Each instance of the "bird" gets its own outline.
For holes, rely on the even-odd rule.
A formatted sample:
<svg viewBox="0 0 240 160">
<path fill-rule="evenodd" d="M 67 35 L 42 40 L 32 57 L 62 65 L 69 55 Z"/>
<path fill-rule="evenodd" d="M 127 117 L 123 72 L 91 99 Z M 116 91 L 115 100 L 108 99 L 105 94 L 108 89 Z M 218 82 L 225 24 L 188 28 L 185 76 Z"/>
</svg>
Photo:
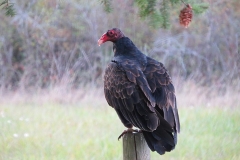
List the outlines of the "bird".
<svg viewBox="0 0 240 160">
<path fill-rule="evenodd" d="M 132 127 L 138 128 L 138 131 L 142 133 L 150 149 L 162 155 L 174 149 L 177 143 L 177 134 L 180 133 L 180 123 L 176 100 L 175 89 L 167 70 L 162 63 L 147 56 L 141 52 L 129 38 L 125 36 L 121 30 L 117 28 L 107 30 L 98 41 L 98 46 L 108 41 L 113 42 L 113 51 L 114 55 L 107 67 L 106 66 L 104 77 L 104 93 L 107 103 L 113 108 L 114 108 L 120 120 L 127 129 L 121 134 L 119 138 L 126 133 L 137 131 Z"/>
</svg>

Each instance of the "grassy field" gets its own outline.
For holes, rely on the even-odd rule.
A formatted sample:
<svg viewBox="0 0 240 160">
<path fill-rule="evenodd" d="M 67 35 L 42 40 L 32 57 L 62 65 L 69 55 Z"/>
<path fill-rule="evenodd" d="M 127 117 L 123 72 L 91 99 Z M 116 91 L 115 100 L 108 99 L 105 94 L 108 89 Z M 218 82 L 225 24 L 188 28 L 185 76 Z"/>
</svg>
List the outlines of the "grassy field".
<svg viewBox="0 0 240 160">
<path fill-rule="evenodd" d="M 117 140 L 118 135 L 125 129 L 119 120 L 114 110 L 106 105 L 93 106 L 81 103 L 77 106 L 54 104 L 41 104 L 43 105 L 29 104 L 10 105 L 4 104 L 0 105 L 0 159 L 3 160 L 93 160 L 117 160 L 122 159 L 122 142 Z M 195 108 L 189 108 L 185 107 L 180 109 L 181 127 L 178 144 L 175 150 L 162 156 L 154 152 L 151 156 L 153 160 L 161 159 L 202 160 L 221 160 L 240 159 L 240 109 L 203 108 L 199 107 Z"/>
</svg>

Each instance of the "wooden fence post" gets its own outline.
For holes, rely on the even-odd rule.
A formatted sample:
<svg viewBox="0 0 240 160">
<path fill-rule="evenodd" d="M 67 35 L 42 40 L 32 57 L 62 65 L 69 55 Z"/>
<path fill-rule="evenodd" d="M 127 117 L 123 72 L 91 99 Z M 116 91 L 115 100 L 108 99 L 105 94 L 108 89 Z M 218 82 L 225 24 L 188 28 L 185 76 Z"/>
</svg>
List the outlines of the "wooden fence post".
<svg viewBox="0 0 240 160">
<path fill-rule="evenodd" d="M 126 133 L 123 137 L 123 160 L 150 160 L 150 150 L 146 142 L 142 133 L 141 132 L 139 133 Z"/>
</svg>

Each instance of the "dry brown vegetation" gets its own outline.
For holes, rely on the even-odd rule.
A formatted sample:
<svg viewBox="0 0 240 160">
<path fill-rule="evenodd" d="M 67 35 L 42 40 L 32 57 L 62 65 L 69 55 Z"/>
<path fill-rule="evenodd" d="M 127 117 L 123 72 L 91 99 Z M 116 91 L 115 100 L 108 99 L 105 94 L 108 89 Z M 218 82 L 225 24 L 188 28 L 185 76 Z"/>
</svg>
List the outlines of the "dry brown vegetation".
<svg viewBox="0 0 240 160">
<path fill-rule="evenodd" d="M 6 101 L 8 96 L 11 101 L 35 101 L 44 102 L 55 101 L 61 103 L 75 103 L 87 96 L 85 92 L 92 95 L 98 94 L 101 100 L 103 94 L 101 90 L 102 84 L 102 78 L 106 65 L 112 57 L 111 43 L 109 43 L 101 47 L 97 47 L 97 39 L 108 29 L 114 27 L 122 29 L 125 35 L 129 36 L 138 47 L 146 54 L 164 63 L 173 78 L 179 98 L 179 103 L 188 106 L 193 106 L 196 104 L 203 106 L 239 106 L 240 80 L 240 34 L 239 30 L 240 22 L 239 12 L 240 2 L 237 0 L 203 1 L 209 3 L 209 9 L 203 14 L 198 16 L 194 15 L 193 21 L 188 29 L 182 28 L 178 23 L 178 13 L 182 6 L 176 6 L 172 8 L 171 15 L 171 27 L 169 30 L 159 29 L 155 29 L 149 25 L 148 20 L 141 20 L 138 15 L 136 6 L 130 1 L 124 1 L 114 0 L 114 10 L 109 14 L 104 12 L 99 0 L 87 1 L 82 0 L 78 1 L 73 0 L 67 1 L 42 1 L 33 0 L 25 1 L 21 0 L 16 2 L 15 6 L 17 15 L 13 18 L 5 17 L 4 14 L 0 14 L 1 21 L 0 26 L 1 30 L 0 41 L 0 87 L 1 95 L 6 95 L 1 97 L 2 102 Z"/>
</svg>

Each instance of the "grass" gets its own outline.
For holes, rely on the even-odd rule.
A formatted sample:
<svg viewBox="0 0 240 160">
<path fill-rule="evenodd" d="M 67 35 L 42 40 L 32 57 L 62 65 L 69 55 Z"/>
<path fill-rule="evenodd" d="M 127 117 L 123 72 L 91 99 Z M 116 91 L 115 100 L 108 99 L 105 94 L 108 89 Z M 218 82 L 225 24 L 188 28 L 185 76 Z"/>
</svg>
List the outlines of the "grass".
<svg viewBox="0 0 240 160">
<path fill-rule="evenodd" d="M 107 160 L 122 159 L 122 143 L 117 140 L 118 135 L 125 129 L 118 118 L 114 110 L 106 105 L 94 106 L 80 103 L 80 106 L 75 106 L 56 104 L 43 104 L 39 105 L 33 104 L 23 104 L 19 105 L 13 104 L 8 105 L 4 104 L 0 105 L 0 160 L 73 160 L 77 159 L 82 160 L 98 160 L 102 159 Z M 181 127 L 181 132 L 179 135 L 179 140 L 175 150 L 162 156 L 159 155 L 155 152 L 152 153 L 152 160 L 162 159 L 201 160 L 207 160 L 216 159 L 221 160 L 240 159 L 240 110 L 236 108 L 234 109 L 208 108 L 189 108 L 185 107 L 180 109 Z"/>
</svg>

